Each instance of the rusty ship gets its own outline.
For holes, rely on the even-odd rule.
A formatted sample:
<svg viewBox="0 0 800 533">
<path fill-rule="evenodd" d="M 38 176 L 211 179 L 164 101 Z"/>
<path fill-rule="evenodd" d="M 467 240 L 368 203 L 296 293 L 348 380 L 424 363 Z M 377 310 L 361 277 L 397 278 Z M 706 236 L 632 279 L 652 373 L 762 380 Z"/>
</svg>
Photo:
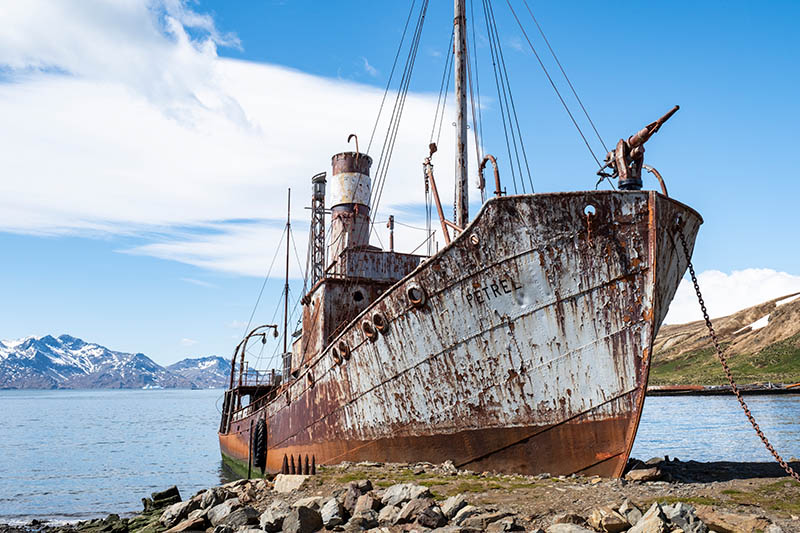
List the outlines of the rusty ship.
<svg viewBox="0 0 800 533">
<path fill-rule="evenodd" d="M 444 218 L 429 156 L 424 163 L 425 181 L 433 190 L 445 245 L 433 253 L 418 256 L 370 245 L 372 158 L 357 150 L 333 155 L 331 176 L 321 173 L 312 179 L 310 287 L 302 298 L 302 326 L 291 339 L 285 321 L 288 308 L 288 238 L 282 368 L 256 374 L 245 368 L 247 342 L 280 332 L 277 323 L 252 328 L 234 350 L 229 388 L 225 392 L 218 435 L 223 460 L 244 476 L 312 471 L 318 465 L 351 461 L 406 462 L 451 460 L 457 467 L 480 471 L 621 476 L 629 457 L 643 408 L 654 340 L 688 263 L 675 235 L 682 232 L 691 250 L 703 218 L 691 208 L 667 196 L 663 182 L 660 192 L 643 190 L 641 171 L 643 166 L 643 145 L 677 109 L 619 143 L 606 157 L 606 177 L 618 178 L 618 189 L 552 193 L 504 194 L 495 165 L 495 195 L 484 202 L 472 220 L 468 213 L 464 3 L 456 0 L 453 52 L 458 114 L 455 211 L 454 221 Z M 331 215 L 329 236 L 324 235 L 327 214 Z M 487 154 L 479 168 L 494 160 Z"/>
</svg>

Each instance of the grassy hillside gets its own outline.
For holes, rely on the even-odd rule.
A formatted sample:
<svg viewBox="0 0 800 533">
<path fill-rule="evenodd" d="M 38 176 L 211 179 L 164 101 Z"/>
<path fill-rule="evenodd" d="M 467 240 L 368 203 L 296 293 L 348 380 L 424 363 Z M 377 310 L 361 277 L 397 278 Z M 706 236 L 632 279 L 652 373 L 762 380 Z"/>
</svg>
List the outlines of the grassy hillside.
<svg viewBox="0 0 800 533">
<path fill-rule="evenodd" d="M 765 382 L 792 383 L 800 382 L 800 295 L 789 295 L 742 310 L 727 317 L 718 318 L 713 320 L 720 342 L 724 349 L 736 381 L 741 384 Z M 714 385 L 728 384 L 703 322 L 693 322 L 688 324 L 663 326 L 656 340 L 650 378 L 650 385 L 685 384 Z"/>
</svg>

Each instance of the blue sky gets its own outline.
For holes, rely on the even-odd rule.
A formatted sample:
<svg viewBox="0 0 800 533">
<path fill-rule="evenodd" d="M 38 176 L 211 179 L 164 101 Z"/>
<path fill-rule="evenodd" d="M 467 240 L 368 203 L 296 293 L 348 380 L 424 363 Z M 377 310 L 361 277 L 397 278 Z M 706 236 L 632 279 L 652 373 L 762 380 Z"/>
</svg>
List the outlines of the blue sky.
<svg viewBox="0 0 800 533">
<path fill-rule="evenodd" d="M 309 177 L 327 168 L 331 154 L 348 148 L 347 133 L 368 139 L 409 6 L 399 2 L 252 2 L 153 0 L 62 2 L 50 1 L 3 4 L 0 34 L 0 200 L 0 339 L 65 332 L 119 350 L 144 352 L 162 364 L 207 353 L 228 356 L 246 325 L 282 230 L 287 186 L 293 188 L 294 235 L 300 257 L 304 259 Z M 669 3 L 531 2 L 534 11 L 608 146 L 680 103 L 680 112 L 648 143 L 646 160 L 664 174 L 671 195 L 697 209 L 705 218 L 695 252 L 695 263 L 715 315 L 800 289 L 800 253 L 796 244 L 799 152 L 794 145 L 800 109 L 796 99 L 800 48 L 793 25 L 800 15 L 800 5 L 793 2 L 673 2 Z M 503 0 L 493 2 L 537 192 L 594 188 L 594 163 L 547 82 Z M 432 2 L 426 21 L 408 104 L 378 221 L 392 214 L 413 226 L 421 223 L 420 163 L 425 154 L 452 21 L 451 2 Z M 482 14 L 475 3 L 486 149 L 504 160 Z M 446 126 L 436 169 L 447 205 L 452 173 L 449 148 L 452 133 Z M 253 321 L 271 321 L 282 281 L 271 279 Z M 558 72 L 519 0 L 511 1 L 552 74 Z M 682 286 L 673 307 L 672 321 L 696 318 L 688 286 Z M 422 238 L 414 230 L 398 231 L 399 246 L 411 250 Z M 294 280 L 293 295 L 301 294 L 301 282 Z M 293 258 L 292 277 L 301 271 Z"/>
</svg>

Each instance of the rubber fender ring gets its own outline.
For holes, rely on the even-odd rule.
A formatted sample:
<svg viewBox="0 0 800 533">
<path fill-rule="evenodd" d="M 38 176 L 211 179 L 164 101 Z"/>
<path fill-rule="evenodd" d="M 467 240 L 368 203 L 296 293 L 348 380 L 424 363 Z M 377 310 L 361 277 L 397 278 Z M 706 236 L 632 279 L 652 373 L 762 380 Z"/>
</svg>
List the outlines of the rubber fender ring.
<svg viewBox="0 0 800 533">
<path fill-rule="evenodd" d="M 425 305 L 427 295 L 422 287 L 415 284 L 413 284 L 407 287 L 407 296 L 413 307 L 419 308 Z"/>
<path fill-rule="evenodd" d="M 338 345 L 339 351 L 340 351 L 342 356 L 345 360 L 349 360 L 351 355 L 351 351 L 349 346 L 348 345 L 345 341 L 340 341 Z"/>
<path fill-rule="evenodd" d="M 389 325 L 384 315 L 380 312 L 376 312 L 373 316 L 372 320 L 374 326 L 377 331 L 383 334 L 387 333 Z"/>
<path fill-rule="evenodd" d="M 342 357 L 339 351 L 335 346 L 332 350 L 332 357 L 336 365 L 341 365 L 343 361 Z"/>
<path fill-rule="evenodd" d="M 376 341 L 378 337 L 378 333 L 369 320 L 364 320 L 362 323 L 362 329 L 367 338 L 372 342 Z"/>
</svg>

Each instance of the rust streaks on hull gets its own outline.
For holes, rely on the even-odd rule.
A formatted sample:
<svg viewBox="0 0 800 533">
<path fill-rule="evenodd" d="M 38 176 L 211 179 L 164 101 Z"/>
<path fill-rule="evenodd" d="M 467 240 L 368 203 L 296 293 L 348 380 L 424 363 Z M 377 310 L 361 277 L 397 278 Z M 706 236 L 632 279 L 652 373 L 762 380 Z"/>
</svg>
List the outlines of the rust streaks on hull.
<svg viewBox="0 0 800 533">
<path fill-rule="evenodd" d="M 284 454 L 313 454 L 319 463 L 347 460 L 412 461 L 449 459 L 489 470 L 566 473 L 578 471 L 620 475 L 627 459 L 643 405 L 653 340 L 686 266 L 674 248 L 671 232 L 678 217 L 692 243 L 702 220 L 693 210 L 653 192 L 589 192 L 513 196 L 491 199 L 457 239 L 382 294 L 315 354 L 283 393 L 254 415 L 268 418 L 268 470 L 279 470 Z M 368 339 L 370 328 L 362 325 L 377 313 L 386 321 L 384 331 Z M 342 344 L 349 348 L 351 357 L 337 365 L 331 349 Z"/>
</svg>

